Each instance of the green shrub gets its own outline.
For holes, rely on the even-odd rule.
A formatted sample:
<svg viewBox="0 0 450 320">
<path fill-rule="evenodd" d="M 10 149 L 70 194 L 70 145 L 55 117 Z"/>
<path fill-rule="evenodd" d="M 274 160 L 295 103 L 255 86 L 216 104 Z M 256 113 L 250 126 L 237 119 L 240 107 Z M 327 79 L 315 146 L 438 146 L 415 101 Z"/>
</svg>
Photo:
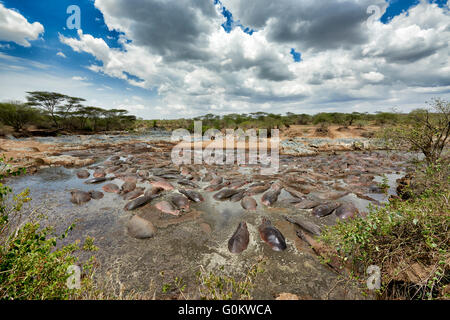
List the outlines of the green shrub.
<svg viewBox="0 0 450 320">
<path fill-rule="evenodd" d="M 92 238 L 87 238 L 81 248 L 78 242 L 62 246 L 58 242 L 66 237 L 73 226 L 68 227 L 64 233 L 58 236 L 54 235 L 51 227 L 42 228 L 39 221 L 43 216 L 35 215 L 28 216 L 26 221 L 21 220 L 23 204 L 30 201 L 28 189 L 11 197 L 12 189 L 1 182 L 5 177 L 18 175 L 25 172 L 22 168 L 15 170 L 5 164 L 5 159 L 0 157 L 0 296 L 0 300 L 37 299 L 77 299 L 82 297 L 92 290 L 93 257 L 83 264 L 83 275 L 80 288 L 70 289 L 66 282 L 71 275 L 67 272 L 69 267 L 79 262 L 74 252 L 81 250 L 86 251 L 96 250 Z"/>
</svg>

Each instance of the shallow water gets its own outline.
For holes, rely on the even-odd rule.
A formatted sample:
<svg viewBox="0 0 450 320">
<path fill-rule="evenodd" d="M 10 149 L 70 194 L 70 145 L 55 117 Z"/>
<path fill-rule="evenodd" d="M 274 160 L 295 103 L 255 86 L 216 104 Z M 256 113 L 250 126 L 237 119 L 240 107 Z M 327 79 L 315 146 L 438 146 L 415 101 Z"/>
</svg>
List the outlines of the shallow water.
<svg viewBox="0 0 450 320">
<path fill-rule="evenodd" d="M 99 278 L 104 280 L 114 278 L 113 288 L 122 282 L 127 289 L 133 289 L 139 292 L 155 292 L 157 297 L 166 299 L 177 292 L 162 293 L 162 286 L 177 277 L 182 277 L 187 284 L 186 295 L 195 299 L 198 295 L 195 275 L 201 265 L 207 270 L 215 270 L 219 267 L 224 267 L 224 273 L 239 277 L 251 265 L 262 258 L 266 261 L 265 272 L 257 278 L 253 297 L 260 299 L 272 299 L 282 292 L 294 293 L 303 298 L 328 299 L 343 299 L 364 298 L 355 290 L 336 285 L 338 277 L 331 269 L 321 264 L 310 248 L 295 235 L 296 227 L 283 219 L 282 215 L 298 215 L 321 226 L 334 224 L 338 218 L 333 214 L 320 219 L 311 215 L 311 210 L 300 210 L 282 201 L 294 198 L 283 190 L 272 209 L 261 204 L 261 194 L 254 197 L 258 204 L 256 212 L 244 211 L 239 202 L 217 201 L 211 197 L 217 192 L 208 192 L 198 189 L 205 199 L 202 203 L 191 203 L 191 211 L 177 218 L 160 212 L 153 205 L 159 201 L 167 199 L 174 192 L 164 192 L 161 198 L 153 200 L 150 204 L 132 212 L 122 210 L 126 202 L 119 195 L 108 193 L 100 200 L 94 200 L 82 205 L 75 205 L 70 202 L 70 189 L 87 191 L 94 190 L 102 191 L 101 187 L 107 183 L 115 183 L 120 187 L 124 181 L 117 179 L 89 186 L 75 176 L 78 169 L 53 167 L 40 170 L 36 175 L 19 177 L 8 181 L 16 192 L 29 187 L 33 199 L 27 207 L 42 210 L 48 217 L 48 223 L 57 226 L 56 231 L 61 232 L 72 223 L 76 222 L 76 228 L 70 235 L 67 242 L 92 236 L 100 250 L 95 254 L 99 262 Z M 257 229 L 263 215 L 268 217 L 285 236 L 288 247 L 284 252 L 275 252 L 261 240 Z M 136 213 L 152 222 L 158 230 L 154 238 L 143 240 L 132 239 L 126 232 L 126 223 Z M 240 221 L 246 221 L 250 234 L 250 244 L 244 252 L 238 255 L 228 252 L 227 243 Z M 325 163 L 334 159 L 332 155 L 324 155 L 320 157 L 302 158 L 296 165 L 291 158 L 280 158 L 281 170 L 288 168 L 301 168 L 303 163 Z M 246 166 L 217 168 L 217 172 L 225 177 L 232 172 L 239 172 L 244 179 L 259 173 L 256 167 Z M 401 165 L 396 164 L 393 168 L 385 168 L 390 187 L 388 194 L 395 194 L 395 180 L 400 177 Z M 369 201 L 358 198 L 355 194 L 351 193 L 336 201 L 352 201 L 360 211 L 366 211 Z M 330 178 L 318 182 L 319 187 L 328 188 L 334 183 L 343 184 L 341 178 Z M 386 195 L 364 193 L 381 202 L 386 200 Z M 148 189 L 152 186 L 146 181 L 137 184 Z M 375 175 L 374 184 L 381 182 L 381 175 Z M 319 169 L 309 167 L 304 171 L 313 173 Z M 196 182 L 203 189 L 208 183 Z M 91 167 L 102 164 L 103 158 Z M 126 155 L 119 153 L 123 161 Z M 277 181 L 282 175 L 271 179 Z M 355 155 L 362 158 L 367 155 Z"/>
</svg>

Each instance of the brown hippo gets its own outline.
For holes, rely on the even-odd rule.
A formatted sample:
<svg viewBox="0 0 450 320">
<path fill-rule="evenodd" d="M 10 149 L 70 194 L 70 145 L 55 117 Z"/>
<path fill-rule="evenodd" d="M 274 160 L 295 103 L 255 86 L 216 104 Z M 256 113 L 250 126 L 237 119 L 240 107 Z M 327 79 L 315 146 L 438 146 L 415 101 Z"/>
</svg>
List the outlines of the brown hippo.
<svg viewBox="0 0 450 320">
<path fill-rule="evenodd" d="M 277 185 L 273 187 L 272 188 L 272 189 L 263 194 L 263 195 L 261 198 L 262 203 L 267 206 L 270 206 L 276 202 L 281 192 L 281 187 Z"/>
<path fill-rule="evenodd" d="M 306 200 L 300 202 L 294 205 L 296 208 L 301 209 L 311 209 L 320 205 L 320 202 L 314 200 L 310 200 L 306 199 Z"/>
<path fill-rule="evenodd" d="M 312 222 L 305 220 L 298 216 L 283 216 L 287 221 L 298 226 L 303 229 L 314 235 L 319 236 L 320 236 L 321 232 L 321 231 L 320 227 Z"/>
<path fill-rule="evenodd" d="M 243 252 L 248 247 L 249 241 L 249 233 L 248 231 L 246 222 L 241 222 L 238 226 L 236 230 L 228 242 L 228 248 L 231 253 L 235 253 L 237 254 Z"/>
<path fill-rule="evenodd" d="M 180 210 L 188 211 L 190 207 L 189 200 L 188 198 L 187 198 L 183 195 L 179 194 L 176 194 L 170 197 L 170 201 Z"/>
<path fill-rule="evenodd" d="M 174 205 L 167 201 L 162 201 L 155 204 L 155 207 L 162 212 L 173 215 L 178 216 L 180 215 L 180 211 L 174 207 Z"/>
<path fill-rule="evenodd" d="M 71 202 L 75 204 L 80 204 L 88 202 L 91 200 L 91 196 L 89 192 L 86 192 L 78 190 L 72 190 L 71 193 Z"/>
<path fill-rule="evenodd" d="M 245 193 L 247 191 L 244 189 L 239 189 L 235 190 L 238 191 L 237 193 L 233 195 L 230 199 L 231 202 L 237 202 L 241 200 L 245 197 Z"/>
<path fill-rule="evenodd" d="M 98 178 L 94 178 L 86 180 L 84 183 L 87 184 L 94 184 L 103 182 L 108 181 L 113 179 L 114 178 L 99 177 Z"/>
<path fill-rule="evenodd" d="M 76 174 L 79 179 L 86 179 L 90 177 L 90 175 L 89 171 L 85 170 L 79 170 Z"/>
<path fill-rule="evenodd" d="M 105 173 L 104 169 L 98 169 L 96 170 L 95 170 L 93 174 L 94 178 L 102 178 L 106 176 L 106 171 Z"/>
<path fill-rule="evenodd" d="M 271 221 L 263 217 L 262 222 L 258 229 L 262 240 L 266 242 L 274 251 L 284 251 L 287 247 L 284 237 L 280 231 L 272 225 Z"/>
<path fill-rule="evenodd" d="M 108 184 L 107 184 L 102 187 L 103 191 L 110 193 L 114 193 L 118 194 L 120 191 L 120 189 L 116 184 L 110 183 Z"/>
<path fill-rule="evenodd" d="M 233 189 L 223 189 L 225 190 L 220 191 L 213 196 L 214 199 L 217 200 L 223 201 L 228 199 L 237 193 L 238 193 L 238 191 Z"/>
<path fill-rule="evenodd" d="M 145 194 L 146 195 L 154 195 L 158 194 L 163 191 L 164 191 L 164 189 L 160 187 L 152 187 L 151 189 L 146 191 Z"/>
<path fill-rule="evenodd" d="M 198 203 L 199 202 L 203 202 L 204 200 L 203 196 L 199 193 L 195 191 L 191 190 L 179 189 L 178 191 L 183 194 L 189 199 L 193 201 Z"/>
<path fill-rule="evenodd" d="M 136 188 L 135 190 L 128 193 L 123 196 L 123 199 L 126 200 L 132 200 L 144 194 L 144 190 L 146 189 L 139 187 L 141 188 Z"/>
<path fill-rule="evenodd" d="M 336 216 L 337 216 L 341 219 L 346 220 L 344 219 L 349 219 L 355 217 L 359 212 L 355 205 L 354 204 L 350 202 L 346 202 L 339 206 L 335 211 Z"/>
<path fill-rule="evenodd" d="M 167 191 L 167 190 L 169 191 L 174 190 L 174 189 L 173 185 L 169 182 L 165 180 L 158 180 L 160 181 L 155 181 L 151 182 L 152 186 L 154 187 L 158 187 L 163 189 Z"/>
<path fill-rule="evenodd" d="M 156 232 L 155 228 L 151 222 L 140 217 L 135 215 L 128 221 L 127 226 L 127 230 L 130 235 L 135 238 L 139 239 L 143 239 L 150 238 L 154 236 Z"/>
<path fill-rule="evenodd" d="M 266 184 L 266 185 L 259 186 L 255 186 L 248 189 L 246 193 L 246 195 L 251 196 L 262 193 L 266 191 L 270 188 L 270 184 Z"/>
<path fill-rule="evenodd" d="M 331 202 L 323 204 L 322 204 L 318 206 L 313 209 L 312 214 L 317 217 L 324 217 L 331 214 L 334 210 L 338 208 L 341 204 L 336 202 Z"/>
<path fill-rule="evenodd" d="M 256 200 L 254 198 L 247 196 L 246 196 L 242 199 L 241 203 L 242 207 L 247 210 L 256 210 L 257 204 Z"/>
<path fill-rule="evenodd" d="M 92 199 L 97 200 L 101 199 L 105 196 L 104 195 L 103 193 L 99 191 L 92 190 L 88 192 L 90 193 L 88 194 L 90 194 Z"/>
<path fill-rule="evenodd" d="M 127 203 L 124 208 L 126 210 L 134 210 L 140 207 L 145 205 L 150 202 L 154 199 L 158 197 L 160 195 L 143 195 Z"/>
<path fill-rule="evenodd" d="M 125 194 L 132 191 L 136 189 L 136 183 L 134 182 L 129 182 L 127 181 L 122 185 L 120 190 L 120 194 Z"/>
</svg>

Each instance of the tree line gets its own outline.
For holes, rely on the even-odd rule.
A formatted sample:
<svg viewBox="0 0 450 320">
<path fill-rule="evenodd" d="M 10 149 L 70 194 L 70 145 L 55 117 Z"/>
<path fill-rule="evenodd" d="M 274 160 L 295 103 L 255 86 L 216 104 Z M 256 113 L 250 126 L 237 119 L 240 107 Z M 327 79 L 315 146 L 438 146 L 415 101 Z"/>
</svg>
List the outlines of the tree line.
<svg viewBox="0 0 450 320">
<path fill-rule="evenodd" d="M 26 102 L 16 101 L 11 101 L 0 103 L 0 122 L 6 125 L 13 127 L 15 131 L 23 131 L 29 125 L 33 125 L 41 129 L 63 130 L 71 132 L 94 132 L 116 130 L 124 130 L 132 127 L 137 118 L 133 115 L 129 115 L 127 110 L 119 109 L 104 109 L 92 106 L 86 106 L 81 104 L 87 100 L 77 97 L 73 97 L 55 92 L 37 91 L 27 92 Z"/>
</svg>

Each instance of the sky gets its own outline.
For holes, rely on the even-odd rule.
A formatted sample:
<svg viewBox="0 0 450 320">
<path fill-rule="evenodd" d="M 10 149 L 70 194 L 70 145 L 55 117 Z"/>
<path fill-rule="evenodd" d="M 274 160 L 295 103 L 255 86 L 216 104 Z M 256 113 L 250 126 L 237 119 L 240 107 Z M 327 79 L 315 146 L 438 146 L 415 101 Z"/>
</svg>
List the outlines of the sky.
<svg viewBox="0 0 450 320">
<path fill-rule="evenodd" d="M 425 106 L 425 102 L 437 97 L 449 100 L 450 96 L 450 1 L 409 0 L 136 0 L 0 0 L 0 101 L 25 99 L 27 91 L 53 91 L 87 99 L 86 104 L 108 109 L 121 108 L 143 119 L 164 119 L 189 118 L 210 113 L 217 114 L 263 112 L 280 113 L 356 112 L 397 111 L 406 112 Z M 79 8 L 79 15 L 71 9 L 72 4 Z"/>
</svg>

